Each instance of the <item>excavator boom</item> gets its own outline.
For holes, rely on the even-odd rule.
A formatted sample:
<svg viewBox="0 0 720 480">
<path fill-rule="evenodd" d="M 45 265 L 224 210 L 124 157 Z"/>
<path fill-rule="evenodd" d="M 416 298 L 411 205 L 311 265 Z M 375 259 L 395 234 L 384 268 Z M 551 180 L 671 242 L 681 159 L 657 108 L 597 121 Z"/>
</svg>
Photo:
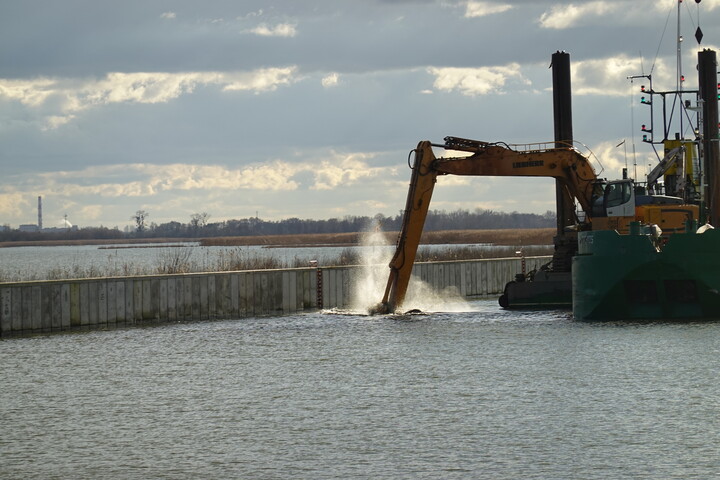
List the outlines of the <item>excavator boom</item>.
<svg viewBox="0 0 720 480">
<path fill-rule="evenodd" d="M 597 177 L 588 160 L 573 148 L 543 148 L 516 150 L 505 144 L 485 142 L 446 136 L 444 145 L 435 145 L 428 141 L 420 142 L 414 152 L 414 161 L 411 166 L 412 174 L 401 228 L 395 253 L 389 265 L 390 273 L 382 302 L 371 309 L 371 313 L 390 313 L 400 308 L 404 301 L 433 191 L 438 175 L 511 176 L 555 177 L 579 203 L 586 212 L 591 211 L 593 195 L 598 194 Z M 436 158 L 432 146 L 452 151 L 459 151 L 471 153 L 467 156 Z"/>
<path fill-rule="evenodd" d="M 501 143 L 494 144 L 450 137 L 446 137 L 445 149 L 472 152 L 471 156 L 439 158 L 432 167 L 440 174 L 487 176 L 510 176 L 553 177 L 560 181 L 569 192 L 580 204 L 584 211 L 590 211 L 593 194 L 602 194 L 597 189 L 597 176 L 588 159 L 573 148 L 543 148 L 544 144 L 536 145 L 520 150 Z"/>
</svg>

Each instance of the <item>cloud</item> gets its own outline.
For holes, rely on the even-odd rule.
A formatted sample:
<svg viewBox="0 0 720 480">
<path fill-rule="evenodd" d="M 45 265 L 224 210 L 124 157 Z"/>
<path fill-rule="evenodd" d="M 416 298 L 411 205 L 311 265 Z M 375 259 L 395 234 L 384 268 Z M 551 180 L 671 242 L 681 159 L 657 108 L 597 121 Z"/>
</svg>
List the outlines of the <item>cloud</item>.
<svg viewBox="0 0 720 480">
<path fill-rule="evenodd" d="M 434 83 L 435 88 L 442 91 L 458 91 L 464 95 L 471 96 L 484 95 L 490 93 L 503 93 L 502 89 L 509 79 L 515 79 L 525 84 L 529 84 L 528 80 L 523 77 L 519 63 L 514 63 L 504 66 L 469 68 L 446 67 L 442 68 L 428 67 L 428 72 L 436 77 Z"/>
<path fill-rule="evenodd" d="M 279 37 L 293 37 L 297 35 L 296 25 L 288 23 L 280 23 L 274 26 L 270 26 L 264 23 L 254 28 L 246 31 L 260 36 Z"/>
<path fill-rule="evenodd" d="M 44 130 L 53 130 L 58 128 L 70 122 L 77 117 L 74 115 L 50 115 L 45 118 L 46 124 L 41 128 Z"/>
<path fill-rule="evenodd" d="M 55 80 L 43 78 L 28 80 L 18 80 L 8 79 L 0 80 L 0 97 L 4 97 L 13 100 L 17 100 L 26 105 L 34 107 L 38 106 L 44 103 L 49 97 L 55 93 L 54 86 L 57 84 Z"/>
<path fill-rule="evenodd" d="M 496 3 L 484 1 L 471 1 L 473 0 L 467 2 L 466 6 L 465 17 L 468 18 L 475 18 L 504 12 L 513 8 L 511 4 Z"/>
<path fill-rule="evenodd" d="M 216 165 L 172 164 L 168 165 L 132 164 L 101 167 L 90 167 L 77 172 L 56 172 L 50 175 L 42 175 L 47 182 L 45 189 L 50 189 L 51 193 L 66 195 L 89 194 L 105 197 L 127 197 L 150 196 L 169 191 L 207 190 L 240 190 L 286 191 L 298 189 L 299 184 L 292 178 L 305 167 L 281 161 L 276 161 L 265 164 L 253 165 L 238 169 L 231 169 Z M 123 181 L 108 182 L 108 180 L 123 175 Z M 83 178 L 83 183 L 76 182 L 77 178 Z"/>
<path fill-rule="evenodd" d="M 353 154 L 341 154 L 333 153 L 330 159 L 323 160 L 318 168 L 314 169 L 315 183 L 311 188 L 313 190 L 330 190 L 354 184 L 361 179 L 390 174 L 388 167 L 380 167 L 372 168 L 367 164 L 366 160 L 372 158 L 372 154 L 355 153 Z"/>
<path fill-rule="evenodd" d="M 259 10 L 247 13 L 246 15 L 237 17 L 238 20 L 242 20 L 245 19 L 258 17 L 263 16 L 264 12 L 263 9 L 259 9 Z"/>
<path fill-rule="evenodd" d="M 604 176 L 611 179 L 620 178 L 622 170 L 628 163 L 632 164 L 632 157 L 628 157 L 630 148 L 626 145 L 619 145 L 623 139 L 615 139 L 611 141 L 605 141 L 595 145 L 592 151 L 593 157 L 590 158 L 592 166 L 596 170 L 596 174 Z M 633 175 L 632 171 L 629 175 Z"/>
<path fill-rule="evenodd" d="M 453 175 L 448 175 L 438 179 L 438 185 L 444 187 L 454 187 L 465 186 L 470 185 L 473 180 L 470 176 Z"/>
<path fill-rule="evenodd" d="M 579 26 L 587 23 L 586 20 L 596 22 L 598 17 L 626 8 L 624 4 L 613 3 L 606 1 L 593 1 L 583 4 L 574 4 L 576 3 L 554 5 L 549 11 L 542 14 L 539 20 L 540 25 L 544 28 L 553 29 L 565 29 Z"/>
<path fill-rule="evenodd" d="M 27 193 L 11 192 L 7 193 L 0 193 L 0 214 L 7 217 L 10 216 L 19 216 L 22 212 L 26 211 L 31 207 L 27 199 Z"/>
<path fill-rule="evenodd" d="M 624 79 L 630 76 L 639 74 L 642 70 L 639 59 L 630 57 L 625 54 L 601 59 L 578 61 L 572 63 L 572 82 L 573 94 L 578 95 L 625 96 L 629 93 L 630 82 Z M 667 68 L 663 59 L 659 58 L 655 60 L 658 74 L 653 77 L 658 84 L 671 83 L 671 75 L 667 75 L 672 69 Z"/>
<path fill-rule="evenodd" d="M 161 14 L 160 17 L 164 19 L 175 19 L 176 17 L 176 13 L 171 11 L 169 11 Z"/>
<path fill-rule="evenodd" d="M 542 14 L 538 21 L 542 28 L 559 30 L 587 26 L 595 26 L 600 22 L 618 24 L 634 24 L 640 26 L 647 26 L 647 20 L 655 15 L 665 15 L 672 12 L 667 9 L 672 6 L 669 2 L 630 2 L 610 0 L 592 0 L 594 1 L 556 4 Z M 719 7 L 720 3 L 716 0 L 706 0 L 700 8 L 704 11 L 709 12 Z"/>
<path fill-rule="evenodd" d="M 103 80 L 87 82 L 78 92 L 71 92 L 72 99 L 77 102 L 76 111 L 92 105 L 129 102 L 134 103 L 164 103 L 176 98 L 185 93 L 191 93 L 197 85 L 220 82 L 220 74 L 212 73 L 186 73 L 182 74 L 162 73 L 110 73 Z"/>
<path fill-rule="evenodd" d="M 323 87 L 328 88 L 333 87 L 338 85 L 339 77 L 338 73 L 332 72 L 334 73 L 329 74 L 322 79 L 321 82 Z"/>
<path fill-rule="evenodd" d="M 267 68 L 245 73 L 227 74 L 222 74 L 222 81 L 217 83 L 229 82 L 222 89 L 226 91 L 249 90 L 258 93 L 276 90 L 280 86 L 289 85 L 295 81 L 295 74 L 298 68 L 292 65 L 291 67 L 273 68 Z"/>
<path fill-rule="evenodd" d="M 707 0 L 702 4 L 702 8 L 709 12 L 714 10 L 720 8 L 720 1 L 716 0 Z"/>
<path fill-rule="evenodd" d="M 84 219 L 86 221 L 93 220 L 97 220 L 101 219 L 104 211 L 102 205 L 85 205 L 80 208 L 79 213 L 79 217 Z M 65 219 L 60 221 L 61 226 L 66 226 L 70 227 L 73 225 Z"/>
<path fill-rule="evenodd" d="M 44 173 L 33 176 L 25 188 L 44 192 L 45 195 L 62 196 L 90 195 L 105 198 L 117 198 L 154 196 L 166 192 L 177 194 L 181 192 L 202 191 L 212 192 L 244 190 L 270 192 L 288 192 L 300 189 L 319 190 L 332 190 L 356 184 L 362 179 L 395 175 L 395 169 L 386 167 L 371 167 L 367 162 L 376 155 L 371 153 L 340 153 L 332 151 L 320 160 L 293 162 L 278 160 L 254 164 L 238 168 L 230 168 L 223 166 L 179 163 L 163 165 L 141 163 L 87 167 L 81 170 Z M 0 213 L 16 205 L 20 195 L 13 192 L 0 193 Z M 299 179 L 302 174 L 312 180 L 305 184 Z"/>
<path fill-rule="evenodd" d="M 57 128 L 73 120 L 77 113 L 95 107 L 118 103 L 134 103 L 147 104 L 166 103 L 183 95 L 192 93 L 198 86 L 219 85 L 223 91 L 249 91 L 259 93 L 276 90 L 280 86 L 287 85 L 295 81 L 296 66 L 277 68 L 267 68 L 246 72 L 194 72 L 172 73 L 160 72 L 110 73 L 100 79 L 76 79 L 46 78 L 27 80 L 16 80 L 0 79 L 0 98 L 6 98 L 40 110 L 44 118 L 44 127 L 50 129 Z"/>
</svg>

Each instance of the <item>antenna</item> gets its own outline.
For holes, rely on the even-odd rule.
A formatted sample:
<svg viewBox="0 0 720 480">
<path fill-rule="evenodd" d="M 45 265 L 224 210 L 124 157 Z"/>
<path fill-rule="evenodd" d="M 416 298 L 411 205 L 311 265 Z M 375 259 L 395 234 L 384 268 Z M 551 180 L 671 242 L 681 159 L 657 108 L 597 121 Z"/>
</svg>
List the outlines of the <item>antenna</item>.
<svg viewBox="0 0 720 480">
<path fill-rule="evenodd" d="M 680 108 L 682 111 L 682 92 L 684 80 L 684 76 L 682 72 L 682 51 L 681 47 L 683 40 L 681 32 L 681 8 L 682 2 L 678 0 L 677 9 L 677 25 L 676 48 L 676 89 L 679 94 L 679 98 L 681 103 Z M 679 117 L 679 128 L 681 139 L 684 131 L 683 126 L 683 117 L 682 113 L 678 115 Z"/>
<path fill-rule="evenodd" d="M 632 146 L 633 162 L 634 170 L 633 177 L 637 182 L 637 166 L 635 144 L 635 136 L 632 132 L 635 124 L 634 115 L 633 89 L 634 77 L 630 77 L 630 101 L 631 131 L 630 135 Z M 627 152 L 625 158 L 625 166 L 627 169 Z M 641 58 L 641 70 L 642 68 L 642 56 Z"/>
</svg>

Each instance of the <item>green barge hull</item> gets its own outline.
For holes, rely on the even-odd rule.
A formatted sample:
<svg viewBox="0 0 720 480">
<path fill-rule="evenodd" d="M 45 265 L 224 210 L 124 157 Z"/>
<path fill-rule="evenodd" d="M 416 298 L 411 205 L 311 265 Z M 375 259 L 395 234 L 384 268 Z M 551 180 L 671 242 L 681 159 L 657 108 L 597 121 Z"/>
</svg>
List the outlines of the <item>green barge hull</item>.
<svg viewBox="0 0 720 480">
<path fill-rule="evenodd" d="M 614 231 L 592 231 L 579 233 L 579 251 L 572 261 L 572 301 L 574 318 L 582 320 L 687 320 L 720 319 L 720 231 L 711 229 L 701 234 L 689 233 L 672 235 L 662 249 L 657 248 L 651 234 L 643 232 L 632 235 L 621 235 Z"/>
</svg>

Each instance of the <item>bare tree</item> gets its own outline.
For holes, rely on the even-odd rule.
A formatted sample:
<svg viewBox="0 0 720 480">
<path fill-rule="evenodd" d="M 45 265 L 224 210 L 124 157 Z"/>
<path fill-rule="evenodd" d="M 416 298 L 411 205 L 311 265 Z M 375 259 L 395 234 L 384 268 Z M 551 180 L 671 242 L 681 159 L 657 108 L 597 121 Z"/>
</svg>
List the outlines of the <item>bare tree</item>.
<svg viewBox="0 0 720 480">
<path fill-rule="evenodd" d="M 150 215 L 147 211 L 143 210 L 139 210 L 130 218 L 135 221 L 136 225 L 136 232 L 140 233 L 144 232 L 146 227 L 146 219 Z"/>
<path fill-rule="evenodd" d="M 190 225 L 195 235 L 200 229 L 204 229 L 207 225 L 210 215 L 206 211 L 201 213 L 195 213 L 191 215 Z"/>
</svg>

